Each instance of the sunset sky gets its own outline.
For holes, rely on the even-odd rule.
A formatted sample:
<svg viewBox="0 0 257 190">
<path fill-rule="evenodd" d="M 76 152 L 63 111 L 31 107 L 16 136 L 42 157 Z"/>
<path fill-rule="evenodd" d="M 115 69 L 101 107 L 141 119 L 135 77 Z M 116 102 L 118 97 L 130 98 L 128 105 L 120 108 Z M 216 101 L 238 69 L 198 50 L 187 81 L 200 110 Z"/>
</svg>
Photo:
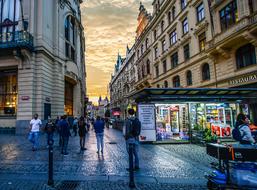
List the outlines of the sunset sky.
<svg viewBox="0 0 257 190">
<path fill-rule="evenodd" d="M 131 47 L 135 40 L 135 33 L 137 25 L 137 18 L 139 11 L 140 0 L 85 0 L 81 7 L 83 23 L 85 29 L 86 43 L 86 57 L 87 79 L 87 93 L 92 101 L 96 102 L 99 96 L 106 97 L 107 93 L 108 84 L 114 69 L 114 64 L 116 63 L 118 51 L 124 58 L 127 44 Z M 149 12 L 151 12 L 153 0 L 141 0 L 141 1 Z"/>
</svg>

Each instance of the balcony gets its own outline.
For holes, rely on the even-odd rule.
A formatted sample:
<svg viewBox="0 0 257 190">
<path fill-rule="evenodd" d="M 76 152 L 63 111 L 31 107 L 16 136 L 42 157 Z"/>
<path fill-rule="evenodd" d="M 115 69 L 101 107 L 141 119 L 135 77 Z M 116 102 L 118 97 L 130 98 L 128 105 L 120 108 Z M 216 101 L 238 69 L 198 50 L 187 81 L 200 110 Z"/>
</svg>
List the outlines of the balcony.
<svg viewBox="0 0 257 190">
<path fill-rule="evenodd" d="M 213 39 L 207 43 L 206 49 L 210 49 L 215 48 L 218 46 L 226 46 L 233 47 L 233 45 L 235 45 L 242 36 L 240 34 L 256 24 L 257 22 L 257 15 L 255 15 L 251 17 L 246 17 L 242 19 L 234 25 L 229 28 L 226 30 L 220 33 L 215 35 Z"/>
<path fill-rule="evenodd" d="M 150 88 L 149 87 L 151 86 L 152 80 L 151 74 L 147 74 L 147 75 L 137 81 L 135 84 L 136 89 Z"/>
<path fill-rule="evenodd" d="M 0 49 L 8 49 L 23 48 L 27 49 L 31 51 L 33 51 L 33 37 L 29 32 L 25 31 L 15 31 L 17 32 L 12 32 L 0 34 Z"/>
</svg>

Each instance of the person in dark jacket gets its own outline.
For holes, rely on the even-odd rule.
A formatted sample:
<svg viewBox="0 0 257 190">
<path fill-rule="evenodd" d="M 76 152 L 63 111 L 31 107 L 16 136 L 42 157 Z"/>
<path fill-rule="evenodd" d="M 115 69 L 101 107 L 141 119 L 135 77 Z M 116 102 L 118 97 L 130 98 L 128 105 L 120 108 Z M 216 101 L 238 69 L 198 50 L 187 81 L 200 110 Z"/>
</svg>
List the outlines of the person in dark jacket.
<svg viewBox="0 0 257 190">
<path fill-rule="evenodd" d="M 85 136 L 87 131 L 85 119 L 83 116 L 81 116 L 78 122 L 79 133 L 80 139 L 80 147 L 81 151 L 83 151 L 87 149 L 84 147 L 85 145 Z"/>
<path fill-rule="evenodd" d="M 45 131 L 47 135 L 47 149 L 49 145 L 50 140 L 51 141 L 53 142 L 53 135 L 55 127 L 55 125 L 52 120 L 53 119 L 49 118 L 48 121 L 45 126 Z"/>
<path fill-rule="evenodd" d="M 65 155 L 68 155 L 67 149 L 68 145 L 69 137 L 71 136 L 70 131 L 69 125 L 67 121 L 67 116 L 63 116 L 63 119 L 61 120 L 59 126 L 60 124 L 60 134 L 62 138 L 62 149 L 61 153 Z"/>
<path fill-rule="evenodd" d="M 97 142 L 97 152 L 98 154 L 101 148 L 101 153 L 103 154 L 104 143 L 103 142 L 104 132 L 104 128 L 105 124 L 104 121 L 101 120 L 100 116 L 97 116 L 97 118 L 95 122 L 94 123 L 94 129 L 96 134 Z"/>
</svg>

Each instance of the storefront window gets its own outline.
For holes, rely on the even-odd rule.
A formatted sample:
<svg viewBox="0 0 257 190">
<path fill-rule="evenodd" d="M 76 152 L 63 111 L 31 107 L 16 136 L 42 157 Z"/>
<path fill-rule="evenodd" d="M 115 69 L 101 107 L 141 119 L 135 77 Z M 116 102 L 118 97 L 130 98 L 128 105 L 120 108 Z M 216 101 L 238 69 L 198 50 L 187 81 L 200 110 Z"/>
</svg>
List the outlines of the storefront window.
<svg viewBox="0 0 257 190">
<path fill-rule="evenodd" d="M 69 116 L 72 116 L 73 114 L 73 84 L 69 83 L 71 82 L 65 81 L 65 114 Z"/>
<path fill-rule="evenodd" d="M 182 140 L 186 140 L 185 141 L 189 140 L 189 136 L 188 131 L 189 133 L 188 118 L 188 112 L 187 108 L 188 108 L 186 104 L 156 104 L 156 122 L 157 128 L 156 126 L 157 134 L 157 140 L 159 141 L 176 140 L 174 141 Z"/>
<path fill-rule="evenodd" d="M 0 116 L 16 116 L 17 106 L 17 71 L 15 70 L 6 70 L 4 71 L 0 71 Z"/>
<path fill-rule="evenodd" d="M 234 104 L 222 103 L 191 103 L 190 106 L 190 119 L 191 127 L 194 132 L 201 131 L 205 133 L 204 136 L 207 138 L 211 138 L 211 136 L 216 136 L 214 137 L 220 138 L 231 137 L 232 128 L 234 127 L 236 116 L 236 105 Z M 209 134 L 207 134 L 209 129 Z"/>
</svg>

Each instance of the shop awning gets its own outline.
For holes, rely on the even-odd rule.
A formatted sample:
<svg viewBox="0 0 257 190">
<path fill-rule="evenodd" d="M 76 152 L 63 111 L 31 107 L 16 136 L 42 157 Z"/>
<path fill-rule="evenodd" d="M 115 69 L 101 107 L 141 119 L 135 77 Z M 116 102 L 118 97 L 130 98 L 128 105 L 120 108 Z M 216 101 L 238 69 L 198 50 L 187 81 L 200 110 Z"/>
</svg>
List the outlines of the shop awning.
<svg viewBox="0 0 257 190">
<path fill-rule="evenodd" d="M 257 88 L 146 88 L 132 95 L 132 97 L 137 103 L 144 102 L 239 102 L 237 103 L 244 102 L 257 102 Z"/>
</svg>

